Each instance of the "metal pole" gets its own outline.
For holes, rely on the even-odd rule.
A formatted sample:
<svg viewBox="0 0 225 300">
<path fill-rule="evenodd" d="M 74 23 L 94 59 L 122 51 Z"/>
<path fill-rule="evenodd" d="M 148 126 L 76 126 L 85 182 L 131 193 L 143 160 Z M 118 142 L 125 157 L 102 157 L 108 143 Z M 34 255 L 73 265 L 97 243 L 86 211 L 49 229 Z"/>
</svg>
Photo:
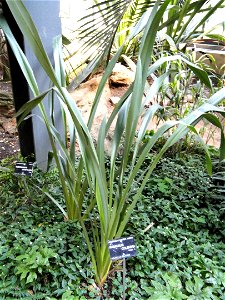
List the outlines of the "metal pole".
<svg viewBox="0 0 225 300">
<path fill-rule="evenodd" d="M 23 0 L 23 2 L 31 16 L 36 26 L 45 49 L 53 65 L 54 64 L 53 51 L 53 40 L 56 36 L 61 35 L 61 24 L 59 16 L 60 8 L 60 0 L 45 0 Z M 47 168 L 48 155 L 51 150 L 51 144 L 48 135 L 48 133 L 43 123 L 37 117 L 33 117 L 24 122 L 19 128 L 19 135 L 21 154 L 26 157 L 34 153 L 37 166 L 43 170 Z M 46 91 L 52 84 L 50 80 L 43 69 L 29 46 L 28 41 L 23 36 L 12 15 L 7 3 L 3 0 L 3 13 L 7 20 L 15 37 L 26 56 L 31 66 L 38 84 L 40 92 Z M 20 109 L 23 104 L 34 97 L 18 64 L 14 55 L 9 46 L 9 54 L 11 70 L 11 74 L 14 98 L 16 112 Z M 56 126 L 63 139 L 64 134 L 61 108 L 57 100 L 54 104 L 54 113 Z M 43 102 L 50 119 L 50 108 L 47 96 Z M 32 112 L 33 115 L 41 116 L 40 110 L 37 106 Z"/>
<path fill-rule="evenodd" d="M 126 296 L 126 260 L 127 259 L 123 258 L 123 300 L 125 300 Z"/>
</svg>

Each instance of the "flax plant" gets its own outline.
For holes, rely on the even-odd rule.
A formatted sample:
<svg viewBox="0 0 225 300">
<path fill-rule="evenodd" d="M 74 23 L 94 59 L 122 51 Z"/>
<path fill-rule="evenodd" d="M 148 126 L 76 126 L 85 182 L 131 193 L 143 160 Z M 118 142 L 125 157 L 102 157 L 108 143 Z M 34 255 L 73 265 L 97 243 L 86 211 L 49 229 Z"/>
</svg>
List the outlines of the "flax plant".
<svg viewBox="0 0 225 300">
<path fill-rule="evenodd" d="M 149 123 L 155 112 L 160 109 L 160 105 L 153 105 L 145 111 L 145 102 L 154 97 L 169 74 L 165 73 L 156 79 L 143 101 L 146 79 L 162 65 L 166 60 L 186 60 L 179 55 L 159 59 L 151 65 L 151 57 L 156 35 L 164 14 L 170 1 L 157 1 L 147 19 L 141 19 L 128 38 L 130 40 L 143 29 L 143 35 L 138 56 L 135 80 L 128 90 L 121 98 L 108 120 L 103 119 L 98 136 L 97 145 L 95 145 L 90 133 L 96 110 L 105 84 L 123 49 L 123 45 L 112 58 L 106 68 L 95 97 L 89 119 L 86 125 L 75 102 L 66 89 L 63 63 L 60 53 L 60 38 L 56 38 L 54 48 L 55 66 L 54 69 L 45 51 L 34 24 L 30 16 L 21 0 L 13 1 L 7 0 L 10 9 L 36 57 L 54 86 L 44 93 L 40 93 L 32 70 L 25 56 L 19 47 L 3 17 L 0 18 L 0 24 L 15 54 L 35 98 L 27 102 L 18 113 L 23 121 L 34 107 L 39 106 L 49 137 L 56 166 L 58 170 L 64 197 L 65 208 L 50 195 L 50 190 L 47 194 L 58 206 L 66 218 L 80 222 L 88 248 L 98 287 L 102 287 L 106 279 L 111 266 L 111 262 L 106 241 L 121 237 L 125 229 L 133 210 L 139 199 L 146 183 L 163 154 L 190 130 L 196 132 L 194 126 L 203 116 L 221 129 L 221 159 L 225 158 L 225 139 L 219 119 L 208 112 L 214 111 L 224 114 L 224 110 L 216 105 L 224 98 L 225 92 L 224 88 L 211 97 L 208 102 L 197 109 L 185 118 L 179 121 L 171 121 L 163 124 L 147 143 L 143 145 L 142 140 Z M 60 135 L 42 103 L 43 99 L 51 92 L 58 96 L 55 101 L 60 101 L 62 116 L 65 121 L 65 132 L 69 131 L 70 143 L 69 147 L 66 142 Z M 170 128 L 175 128 L 173 133 L 156 155 L 151 164 L 144 168 L 143 163 L 146 157 L 159 138 L 163 136 Z M 104 149 L 104 141 L 113 121 L 116 123 L 113 136 L 110 160 L 109 175 L 106 171 L 106 163 Z M 187 61 L 189 65 L 202 81 L 210 88 L 210 82 L 206 73 L 192 63 Z M 208 170 L 211 171 L 210 158 L 207 154 Z M 122 152 L 118 166 L 117 159 L 122 145 Z M 138 183 L 136 190 L 132 187 L 134 180 Z M 79 152 L 75 151 L 75 144 L 79 144 Z"/>
</svg>

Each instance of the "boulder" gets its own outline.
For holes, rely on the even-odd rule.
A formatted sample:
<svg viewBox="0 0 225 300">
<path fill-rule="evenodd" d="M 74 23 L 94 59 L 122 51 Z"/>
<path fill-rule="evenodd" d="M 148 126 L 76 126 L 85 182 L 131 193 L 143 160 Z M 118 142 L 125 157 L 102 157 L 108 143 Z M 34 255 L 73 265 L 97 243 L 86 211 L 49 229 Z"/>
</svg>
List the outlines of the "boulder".
<svg viewBox="0 0 225 300">
<path fill-rule="evenodd" d="M 111 85 L 117 86 L 122 85 L 129 85 L 134 81 L 135 73 L 130 70 L 126 67 L 120 63 L 116 63 L 109 80 Z"/>
</svg>

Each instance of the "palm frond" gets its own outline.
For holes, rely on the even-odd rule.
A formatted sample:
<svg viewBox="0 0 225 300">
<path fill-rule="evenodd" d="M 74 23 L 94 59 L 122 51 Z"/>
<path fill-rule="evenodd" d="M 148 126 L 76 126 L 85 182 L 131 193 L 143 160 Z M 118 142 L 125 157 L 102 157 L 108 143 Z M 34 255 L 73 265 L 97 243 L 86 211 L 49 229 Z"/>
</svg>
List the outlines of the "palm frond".
<svg viewBox="0 0 225 300">
<path fill-rule="evenodd" d="M 74 78 L 76 79 L 70 83 L 69 89 L 72 90 L 106 59 L 109 55 L 113 40 L 120 22 L 128 6 L 131 2 L 131 0 L 123 0 L 119 1 L 115 0 L 110 0 L 104 1 L 95 1 L 96 4 L 92 5 L 88 10 L 88 14 L 79 20 L 80 26 L 78 30 L 78 34 L 77 39 L 81 46 L 77 55 L 83 56 L 85 59 L 81 62 L 87 64 L 83 72 L 79 74 L 79 78 Z M 76 73 L 76 66 L 74 70 Z"/>
</svg>

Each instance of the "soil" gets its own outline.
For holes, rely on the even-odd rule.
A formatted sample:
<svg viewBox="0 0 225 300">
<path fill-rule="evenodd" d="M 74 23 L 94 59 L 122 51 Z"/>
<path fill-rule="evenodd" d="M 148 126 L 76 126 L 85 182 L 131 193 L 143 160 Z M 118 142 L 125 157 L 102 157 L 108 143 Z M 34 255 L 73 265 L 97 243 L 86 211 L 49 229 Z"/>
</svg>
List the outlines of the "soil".
<svg viewBox="0 0 225 300">
<path fill-rule="evenodd" d="M 7 157 L 15 156 L 15 154 L 19 153 L 19 142 L 16 121 L 14 117 L 14 110 L 12 96 L 12 88 L 10 82 L 0 82 L 0 160 L 1 160 Z M 119 98 L 124 94 L 128 87 L 127 83 L 121 83 L 121 78 L 119 78 L 119 85 L 115 82 L 108 82 L 104 89 L 99 107 L 96 113 L 95 122 L 92 129 L 92 135 L 95 141 L 97 138 L 100 124 L 104 116 L 108 117 L 110 114 Z M 97 74 L 81 85 L 78 89 L 71 93 L 72 96 L 80 109 L 85 121 L 87 121 L 96 91 L 101 78 L 101 74 Z M 205 128 L 205 133 L 204 138 L 207 143 L 214 146 L 219 147 L 220 143 L 220 132 L 211 125 L 206 127 L 205 123 L 202 121 L 197 125 L 197 129 Z M 107 137 L 105 146 L 107 153 L 111 146 L 111 142 L 112 130 Z M 214 132 L 212 136 L 209 135 Z"/>
<path fill-rule="evenodd" d="M 17 127 L 16 123 L 14 106 L 13 104 L 12 87 L 10 82 L 0 82 L 0 161 L 5 158 L 14 156 L 20 153 L 19 141 Z M 101 78 L 98 75 L 94 76 L 86 82 L 80 85 L 80 86 L 76 91 L 72 92 L 72 95 L 80 109 L 85 120 L 87 121 L 90 110 L 99 82 Z M 113 101 L 117 98 L 119 98 L 123 95 L 127 88 L 127 85 L 117 85 L 116 87 L 112 85 L 106 84 L 102 99 L 103 103 L 100 104 L 101 109 L 97 112 L 96 117 L 95 123 L 93 127 L 92 134 L 95 140 L 97 138 L 99 125 L 103 117 L 103 113 L 109 116 L 114 107 Z"/>
<path fill-rule="evenodd" d="M 11 82 L 0 82 L 0 160 L 7 157 L 15 156 L 20 151 L 19 144 L 18 134 L 16 125 L 16 121 L 14 117 L 15 112 L 14 108 L 13 103 L 12 89 Z"/>
</svg>

